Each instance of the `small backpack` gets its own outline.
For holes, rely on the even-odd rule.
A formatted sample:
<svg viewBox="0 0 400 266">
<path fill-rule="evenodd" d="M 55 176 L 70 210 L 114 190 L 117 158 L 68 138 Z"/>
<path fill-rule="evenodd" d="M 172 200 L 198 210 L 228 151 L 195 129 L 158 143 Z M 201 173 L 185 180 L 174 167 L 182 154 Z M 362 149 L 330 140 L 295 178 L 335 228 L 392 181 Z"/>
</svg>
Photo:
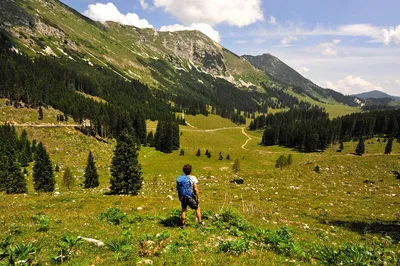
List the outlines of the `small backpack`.
<svg viewBox="0 0 400 266">
<path fill-rule="evenodd" d="M 184 175 L 180 175 L 182 176 L 179 176 L 176 182 L 177 182 L 177 187 L 179 195 L 183 197 L 193 197 L 193 193 L 191 187 L 190 180 L 189 176 Z"/>
</svg>

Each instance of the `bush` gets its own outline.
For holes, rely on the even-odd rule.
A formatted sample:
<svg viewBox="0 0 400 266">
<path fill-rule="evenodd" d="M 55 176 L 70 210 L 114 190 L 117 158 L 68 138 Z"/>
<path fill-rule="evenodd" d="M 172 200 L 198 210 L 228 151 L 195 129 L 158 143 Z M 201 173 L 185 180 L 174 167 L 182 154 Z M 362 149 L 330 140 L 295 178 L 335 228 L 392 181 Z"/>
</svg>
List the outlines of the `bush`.
<svg viewBox="0 0 400 266">
<path fill-rule="evenodd" d="M 119 225 L 127 216 L 124 212 L 123 214 L 119 208 L 109 208 L 104 212 L 100 214 L 99 219 L 101 220 L 105 219 L 108 220 L 106 221 L 115 225 Z"/>
<path fill-rule="evenodd" d="M 37 263 L 36 256 L 40 249 L 38 247 L 31 243 L 17 243 L 19 244 L 12 245 L 7 247 L 3 253 L 0 252 L 0 261 L 4 259 L 8 259 L 8 264 L 4 264 L 5 265 L 36 265 Z M 0 265 L 3 265 L 1 262 Z"/>
<path fill-rule="evenodd" d="M 234 255 L 238 255 L 242 253 L 247 252 L 249 251 L 250 247 L 249 241 L 248 241 L 245 239 L 239 239 L 237 240 L 220 241 L 218 245 L 218 251 L 220 252 L 229 253 Z"/>
<path fill-rule="evenodd" d="M 241 213 L 240 214 L 237 210 L 229 209 L 222 212 L 218 221 L 223 223 L 226 228 L 230 229 L 231 227 L 235 227 L 242 231 L 246 231 L 246 230 L 250 229 L 250 225 L 248 223 L 244 218 Z"/>
<path fill-rule="evenodd" d="M 56 263 L 60 263 L 62 264 L 75 254 L 74 250 L 73 249 L 76 245 L 81 243 L 82 239 L 78 237 L 70 236 L 67 235 L 62 237 L 60 241 L 57 245 L 59 247 L 57 256 L 53 257 L 52 260 Z"/>
<path fill-rule="evenodd" d="M 32 217 L 33 220 L 36 221 L 37 225 L 38 226 L 37 231 L 41 232 L 45 232 L 49 230 L 50 226 L 51 219 L 45 214 L 43 213 L 39 213 L 33 216 Z"/>
</svg>

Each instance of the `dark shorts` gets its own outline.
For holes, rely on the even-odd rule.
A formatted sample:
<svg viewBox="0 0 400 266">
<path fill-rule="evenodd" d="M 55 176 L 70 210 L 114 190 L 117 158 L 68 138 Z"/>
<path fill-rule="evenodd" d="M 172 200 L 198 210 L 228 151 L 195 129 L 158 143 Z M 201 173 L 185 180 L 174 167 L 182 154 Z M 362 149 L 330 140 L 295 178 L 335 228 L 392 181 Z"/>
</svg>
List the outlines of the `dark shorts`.
<svg viewBox="0 0 400 266">
<path fill-rule="evenodd" d="M 198 208 L 198 204 L 197 200 L 193 197 L 185 197 L 181 199 L 181 203 L 182 209 L 186 209 L 188 205 L 191 209 L 197 210 Z"/>
</svg>

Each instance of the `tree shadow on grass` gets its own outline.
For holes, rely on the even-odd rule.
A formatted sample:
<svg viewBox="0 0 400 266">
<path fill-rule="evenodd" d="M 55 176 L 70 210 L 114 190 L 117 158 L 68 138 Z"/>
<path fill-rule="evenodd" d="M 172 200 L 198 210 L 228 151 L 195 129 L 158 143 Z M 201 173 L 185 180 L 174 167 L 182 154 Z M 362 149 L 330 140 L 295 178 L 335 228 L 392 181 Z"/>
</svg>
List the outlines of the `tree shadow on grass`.
<svg viewBox="0 0 400 266">
<path fill-rule="evenodd" d="M 362 235 L 369 234 L 376 234 L 382 236 L 389 236 L 396 242 L 400 242 L 400 223 L 395 221 L 383 222 L 372 222 L 370 223 L 358 221 L 349 221 L 329 220 L 321 221 L 321 223 L 337 226 L 343 227 L 347 229 L 358 233 Z"/>
</svg>

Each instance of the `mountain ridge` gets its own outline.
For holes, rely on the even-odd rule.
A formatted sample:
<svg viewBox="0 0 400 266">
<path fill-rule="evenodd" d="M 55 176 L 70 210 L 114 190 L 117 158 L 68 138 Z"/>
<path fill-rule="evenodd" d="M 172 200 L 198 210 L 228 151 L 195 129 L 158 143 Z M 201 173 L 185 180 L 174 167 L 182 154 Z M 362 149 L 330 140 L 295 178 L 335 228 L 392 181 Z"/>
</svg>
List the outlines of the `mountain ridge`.
<svg viewBox="0 0 400 266">
<path fill-rule="evenodd" d="M 363 99 L 376 98 L 374 99 L 391 98 L 394 100 L 400 100 L 400 97 L 398 96 L 393 96 L 381 91 L 377 90 L 372 90 L 372 91 L 356 94 L 352 95 L 355 97 Z"/>
</svg>

